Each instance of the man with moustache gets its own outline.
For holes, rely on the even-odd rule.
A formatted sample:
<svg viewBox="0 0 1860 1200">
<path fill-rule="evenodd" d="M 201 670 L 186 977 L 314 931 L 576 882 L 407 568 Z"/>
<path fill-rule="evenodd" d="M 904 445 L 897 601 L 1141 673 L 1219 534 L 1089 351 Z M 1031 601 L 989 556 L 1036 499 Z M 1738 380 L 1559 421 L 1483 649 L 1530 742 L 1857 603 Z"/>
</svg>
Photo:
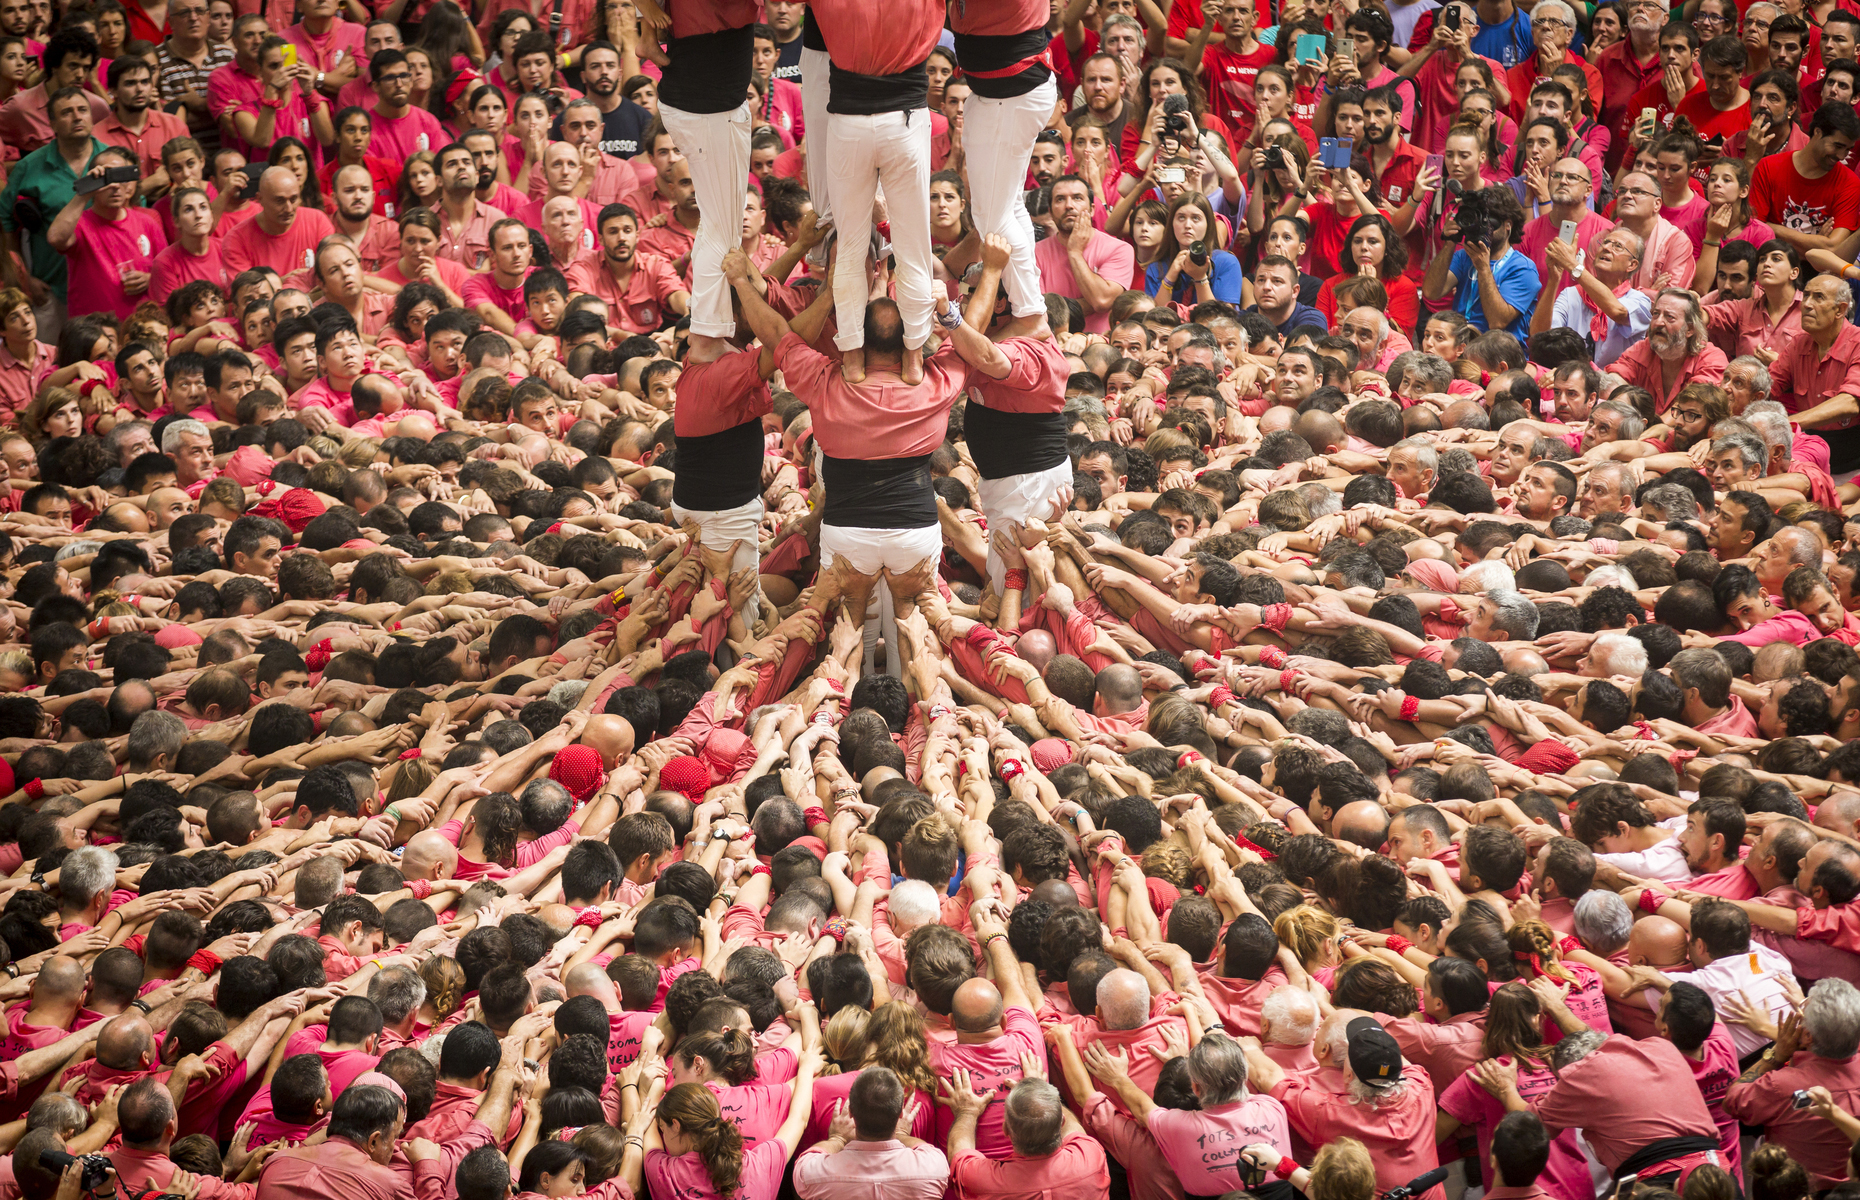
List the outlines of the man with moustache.
<svg viewBox="0 0 1860 1200">
<path fill-rule="evenodd" d="M 330 194 L 333 206 L 332 222 L 336 232 L 350 241 L 365 272 L 372 273 L 399 256 L 399 229 L 396 222 L 375 212 L 376 191 L 373 175 L 365 166 L 342 166 L 334 175 Z"/>
<path fill-rule="evenodd" d="M 631 333 L 652 333 L 668 320 L 689 312 L 690 294 L 671 265 L 659 256 L 638 250 L 638 217 L 628 205 L 613 203 L 601 210 L 598 227 L 600 246 L 576 258 L 566 273 L 571 290 L 595 296 L 608 303 L 610 324 Z"/>
</svg>

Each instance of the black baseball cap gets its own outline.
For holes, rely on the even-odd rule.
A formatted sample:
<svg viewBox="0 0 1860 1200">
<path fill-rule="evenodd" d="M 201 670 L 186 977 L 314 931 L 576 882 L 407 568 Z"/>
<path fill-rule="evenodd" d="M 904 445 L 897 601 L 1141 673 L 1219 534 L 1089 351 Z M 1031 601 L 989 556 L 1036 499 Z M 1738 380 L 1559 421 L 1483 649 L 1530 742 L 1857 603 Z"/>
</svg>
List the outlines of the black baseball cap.
<svg viewBox="0 0 1860 1200">
<path fill-rule="evenodd" d="M 1369 1083 L 1391 1082 L 1399 1077 L 1403 1063 L 1402 1053 L 1396 1041 L 1372 1016 L 1362 1016 L 1352 1019 L 1346 1026 L 1349 1064 L 1354 1077 Z"/>
</svg>

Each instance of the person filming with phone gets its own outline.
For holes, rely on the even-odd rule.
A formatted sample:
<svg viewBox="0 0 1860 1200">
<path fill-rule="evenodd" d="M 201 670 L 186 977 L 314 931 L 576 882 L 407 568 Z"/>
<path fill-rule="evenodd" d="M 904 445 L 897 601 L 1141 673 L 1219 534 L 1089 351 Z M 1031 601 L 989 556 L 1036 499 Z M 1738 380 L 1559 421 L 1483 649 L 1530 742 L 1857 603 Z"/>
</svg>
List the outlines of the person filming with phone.
<svg viewBox="0 0 1860 1200">
<path fill-rule="evenodd" d="M 118 147 L 107 147 L 93 156 L 87 178 L 80 180 L 73 195 L 53 221 L 47 236 L 51 246 L 68 259 L 73 290 L 93 303 L 104 305 L 120 319 L 126 319 L 149 290 L 153 255 L 162 238 L 159 221 L 148 208 L 130 208 L 137 198 L 141 175 L 133 153 Z"/>
</svg>

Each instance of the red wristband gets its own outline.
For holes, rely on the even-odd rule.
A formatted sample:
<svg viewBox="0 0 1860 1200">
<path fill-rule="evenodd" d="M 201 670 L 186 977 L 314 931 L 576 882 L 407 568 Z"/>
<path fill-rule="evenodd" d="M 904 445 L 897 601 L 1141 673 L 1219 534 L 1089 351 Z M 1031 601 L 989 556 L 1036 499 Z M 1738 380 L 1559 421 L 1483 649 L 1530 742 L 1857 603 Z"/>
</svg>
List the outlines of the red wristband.
<svg viewBox="0 0 1860 1200">
<path fill-rule="evenodd" d="M 999 776 L 1005 781 L 1010 781 L 1024 772 L 1025 766 L 1019 759 L 1007 759 L 1001 766 L 998 771 Z"/>
<path fill-rule="evenodd" d="M 1285 603 L 1266 605 L 1262 611 L 1261 625 L 1275 633 L 1282 632 L 1286 627 L 1292 614 L 1292 606 Z"/>
<path fill-rule="evenodd" d="M 1400 716 L 1403 720 L 1412 722 L 1417 718 L 1420 704 L 1419 697 L 1407 696 L 1402 701 L 1400 707 Z"/>
<path fill-rule="evenodd" d="M 1398 935 L 1389 935 L 1387 942 L 1387 948 L 1394 951 L 1399 955 L 1405 955 L 1407 951 L 1413 948 L 1413 944 L 1407 939 Z"/>
<path fill-rule="evenodd" d="M 429 899 L 434 889 L 430 881 L 416 878 L 408 882 L 408 888 L 415 899 L 422 900 Z"/>
<path fill-rule="evenodd" d="M 421 758 L 422 753 L 419 747 L 414 747 L 402 752 L 399 756 L 399 760 L 417 760 Z"/>
<path fill-rule="evenodd" d="M 1299 676 L 1297 671 L 1289 669 L 1281 670 L 1279 684 L 1280 692 L 1289 694 L 1292 690 L 1293 685 Z"/>
<path fill-rule="evenodd" d="M 1026 591 L 1028 582 L 1028 572 L 1023 569 L 1010 569 L 1004 572 L 1004 590 Z"/>
<path fill-rule="evenodd" d="M 1227 705 L 1237 703 L 1236 698 L 1230 689 L 1225 684 L 1216 684 L 1212 690 L 1209 703 L 1211 709 L 1217 710 Z"/>
<path fill-rule="evenodd" d="M 585 926 L 592 929 L 598 929 L 603 922 L 602 916 L 598 907 L 591 906 L 578 912 L 572 926 Z"/>
<path fill-rule="evenodd" d="M 1185 751 L 1178 757 L 1177 761 L 1178 769 L 1202 760 L 1203 756 L 1191 749 Z"/>
<path fill-rule="evenodd" d="M 1559 953 L 1565 957 L 1578 950 L 1583 948 L 1579 940 L 1572 936 L 1562 938 L 1558 944 Z"/>
<path fill-rule="evenodd" d="M 191 968 L 195 968 L 210 976 L 220 968 L 222 961 L 218 955 L 209 950 L 199 949 L 188 960 L 186 965 Z"/>
<path fill-rule="evenodd" d="M 749 871 L 749 877 L 753 878 L 754 876 L 771 874 L 771 869 L 767 864 L 757 863 L 758 864 Z"/>
<path fill-rule="evenodd" d="M 804 809 L 804 820 L 807 825 L 824 824 L 828 823 L 828 818 L 823 808 L 817 805 Z"/>
<path fill-rule="evenodd" d="M 1262 666 L 1271 669 L 1282 669 L 1286 667 L 1288 659 L 1283 650 L 1277 647 L 1269 646 L 1261 650 L 1259 661 Z"/>
<path fill-rule="evenodd" d="M 1639 907 L 1645 912 L 1651 914 L 1657 914 L 1659 908 L 1663 898 L 1661 893 L 1652 888 L 1647 888 L 1642 891 L 1639 901 Z"/>
<path fill-rule="evenodd" d="M 43 781 L 36 778 L 27 782 L 22 789 L 28 797 L 34 800 L 42 799 L 45 793 Z"/>
</svg>

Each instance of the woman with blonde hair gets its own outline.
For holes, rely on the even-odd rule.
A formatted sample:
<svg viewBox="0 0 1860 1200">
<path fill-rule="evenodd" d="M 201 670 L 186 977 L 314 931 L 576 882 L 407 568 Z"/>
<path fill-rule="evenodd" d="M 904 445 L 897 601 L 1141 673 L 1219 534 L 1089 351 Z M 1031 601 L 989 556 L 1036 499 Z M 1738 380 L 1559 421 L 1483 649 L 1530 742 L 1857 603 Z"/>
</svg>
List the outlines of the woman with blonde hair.
<svg viewBox="0 0 1860 1200">
<path fill-rule="evenodd" d="M 1342 924 L 1335 916 L 1312 905 L 1302 904 L 1279 915 L 1273 923 L 1273 931 L 1282 945 L 1291 950 L 1306 970 L 1329 988 L 1334 981 L 1336 969 L 1342 962 L 1341 950 Z"/>
<path fill-rule="evenodd" d="M 813 1082 L 822 1061 L 817 1048 L 801 1053 L 787 1117 L 772 1137 L 747 1145 L 735 1122 L 724 1118 L 716 1095 L 701 1082 L 684 1082 L 670 1088 L 658 1105 L 655 1117 L 645 1136 L 645 1178 L 653 1196 L 676 1196 L 689 1200 L 776 1200 L 788 1159 L 796 1152 L 809 1117 Z"/>
<path fill-rule="evenodd" d="M 826 1054 L 840 1066 L 836 1073 L 825 1075 L 815 1083 L 804 1144 L 810 1145 L 826 1136 L 837 1105 L 846 1099 L 861 1071 L 868 1066 L 891 1069 L 908 1088 L 914 1089 L 918 1108 L 911 1130 L 913 1136 L 929 1139 L 934 1134 L 936 1078 L 928 1057 L 923 1018 L 915 1007 L 902 1001 L 891 1001 L 870 1012 L 854 1007 L 841 1008 L 828 1022 L 823 1036 Z"/>
</svg>

